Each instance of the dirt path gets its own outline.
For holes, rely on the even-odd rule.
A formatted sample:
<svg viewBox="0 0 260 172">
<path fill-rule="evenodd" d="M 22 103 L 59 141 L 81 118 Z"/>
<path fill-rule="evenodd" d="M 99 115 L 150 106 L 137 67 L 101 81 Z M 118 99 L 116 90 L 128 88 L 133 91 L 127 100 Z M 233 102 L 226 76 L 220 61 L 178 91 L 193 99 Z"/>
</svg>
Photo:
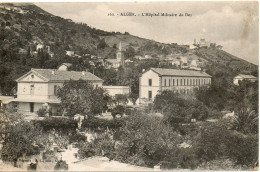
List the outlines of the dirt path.
<svg viewBox="0 0 260 172">
<path fill-rule="evenodd" d="M 69 164 L 69 170 L 74 171 L 154 171 L 154 169 L 150 168 L 143 167 L 131 165 L 123 163 L 121 163 L 117 161 L 109 161 L 109 159 L 105 157 L 91 157 L 93 158 L 88 158 L 88 159 L 73 163 Z M 158 171 L 160 170 L 155 170 Z"/>
</svg>

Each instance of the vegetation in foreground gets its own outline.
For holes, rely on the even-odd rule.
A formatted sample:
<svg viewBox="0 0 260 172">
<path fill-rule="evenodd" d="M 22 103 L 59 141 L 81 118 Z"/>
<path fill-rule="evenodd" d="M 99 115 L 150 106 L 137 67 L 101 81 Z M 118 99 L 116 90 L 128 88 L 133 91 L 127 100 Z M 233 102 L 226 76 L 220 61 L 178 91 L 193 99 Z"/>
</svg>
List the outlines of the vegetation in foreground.
<svg viewBox="0 0 260 172">
<path fill-rule="evenodd" d="M 129 110 L 126 117 L 116 118 L 109 120 L 98 118 L 100 112 L 94 109 L 102 106 L 105 110 L 109 101 L 114 103 L 115 106 L 120 106 L 124 107 L 125 97 L 119 96 L 112 101 L 105 96 L 99 96 L 99 104 L 89 101 L 88 96 L 83 96 L 82 92 L 87 95 L 106 95 L 104 91 L 91 87 L 89 83 L 83 80 L 66 82 L 64 87 L 57 92 L 61 93 L 67 91 L 71 101 L 67 101 L 61 98 L 63 110 L 75 114 L 85 115 L 87 118 L 83 120 L 81 131 L 89 133 L 95 133 L 96 137 L 89 143 L 86 136 L 77 132 L 77 124 L 67 112 L 63 114 L 68 115 L 62 118 L 46 117 L 40 121 L 32 121 L 28 122 L 16 117 L 21 115 L 6 111 L 2 112 L 1 125 L 1 141 L 3 145 L 1 152 L 1 158 L 5 161 L 11 161 L 16 162 L 18 158 L 24 155 L 31 155 L 38 154 L 40 150 L 48 150 L 50 146 L 55 143 L 61 148 L 65 148 L 72 143 L 77 143 L 80 158 L 85 158 L 98 155 L 122 162 L 141 166 L 152 167 L 159 165 L 163 169 L 184 169 L 232 170 L 236 169 L 241 170 L 249 170 L 254 168 L 258 158 L 258 135 L 257 84 L 246 81 L 240 82 L 238 86 L 229 87 L 226 91 L 225 97 L 235 97 L 226 100 L 224 107 L 220 99 L 212 100 L 216 95 L 211 93 L 215 86 L 213 81 L 211 88 L 204 88 L 197 90 L 193 96 L 184 97 L 170 91 L 166 91 L 156 96 L 153 105 L 144 109 L 134 110 Z M 233 117 L 226 117 L 222 115 L 220 110 L 234 110 L 235 114 Z M 71 105 L 76 103 L 84 108 L 73 108 Z M 155 116 L 152 112 L 161 112 L 163 116 Z M 208 122 L 207 119 L 215 119 L 215 122 Z M 70 94 L 70 92 L 77 93 L 79 94 Z M 71 84 L 75 82 L 78 84 Z"/>
</svg>

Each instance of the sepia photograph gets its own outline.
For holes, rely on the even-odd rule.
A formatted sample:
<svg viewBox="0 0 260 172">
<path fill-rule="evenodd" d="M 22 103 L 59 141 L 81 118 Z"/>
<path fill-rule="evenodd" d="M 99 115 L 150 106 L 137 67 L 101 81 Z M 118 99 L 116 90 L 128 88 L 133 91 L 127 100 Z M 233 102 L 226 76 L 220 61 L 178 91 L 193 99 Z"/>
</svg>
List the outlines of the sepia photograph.
<svg viewBox="0 0 260 172">
<path fill-rule="evenodd" d="M 259 161 L 259 78 L 259 1 L 136 1 L 92 2 L 88 1 L 76 2 L 0 2 L 0 171 L 258 171 Z"/>
</svg>

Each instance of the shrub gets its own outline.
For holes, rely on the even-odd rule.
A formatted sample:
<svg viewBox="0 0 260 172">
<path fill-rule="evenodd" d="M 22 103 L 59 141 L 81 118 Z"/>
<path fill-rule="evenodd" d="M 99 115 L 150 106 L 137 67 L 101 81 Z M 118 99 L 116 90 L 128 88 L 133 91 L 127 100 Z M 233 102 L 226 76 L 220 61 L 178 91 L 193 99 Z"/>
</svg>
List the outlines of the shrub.
<svg viewBox="0 0 260 172">
<path fill-rule="evenodd" d="M 163 91 L 162 94 L 157 95 L 154 101 L 154 109 L 158 111 L 158 110 L 162 112 L 165 116 L 165 121 L 171 124 L 181 123 L 190 122 L 192 118 L 194 118 L 198 120 L 205 120 L 208 116 L 208 109 L 204 104 L 199 101 L 195 99 L 186 99 L 177 94 L 172 91 L 166 90 L 168 91 Z"/>
<path fill-rule="evenodd" d="M 115 145 L 111 135 L 107 133 L 105 133 L 98 135 L 98 137 L 93 141 L 89 143 L 90 142 L 87 142 L 80 144 L 79 149 L 79 154 L 80 158 L 85 158 L 98 155 L 99 156 L 105 156 L 111 159 L 115 158 L 114 157 L 114 149 L 115 151 L 114 145 Z"/>
<path fill-rule="evenodd" d="M 226 159 L 228 158 L 237 164 L 250 166 L 253 168 L 254 163 L 258 160 L 258 139 L 257 135 L 245 135 L 236 131 L 230 130 L 228 129 L 228 125 L 223 121 L 219 121 L 219 122 L 207 125 L 202 127 L 202 129 L 200 133 L 194 142 L 195 142 L 194 147 L 195 152 L 196 150 L 196 154 L 201 160 L 212 161 L 210 160 Z"/>
<path fill-rule="evenodd" d="M 141 162 L 145 166 L 152 167 L 162 161 L 167 161 L 172 162 L 171 159 L 178 156 L 178 149 L 177 144 L 181 143 L 182 139 L 177 134 L 173 132 L 172 128 L 168 125 L 164 124 L 161 118 L 147 115 L 139 114 L 135 114 L 137 115 L 130 116 L 126 122 L 126 126 L 121 129 L 122 135 L 121 133 L 120 143 L 121 143 L 118 147 L 116 151 L 116 158 L 124 162 L 128 163 L 132 163 L 139 166 Z"/>
<path fill-rule="evenodd" d="M 125 112 L 126 108 L 125 107 L 121 105 L 118 105 L 111 110 L 111 115 L 114 117 L 112 118 L 116 118 L 116 115 L 119 115 L 117 114 L 121 115 L 121 118 Z"/>
<path fill-rule="evenodd" d="M 125 119 L 121 118 L 110 120 L 102 119 L 93 117 L 93 118 L 84 119 L 82 123 L 82 128 L 86 128 L 95 131 L 104 131 L 108 129 L 112 130 L 116 130 L 124 126 L 125 124 Z"/>
<path fill-rule="evenodd" d="M 74 133 L 70 135 L 69 138 L 69 142 L 71 143 L 75 143 L 75 142 L 79 143 L 80 142 L 84 142 L 88 139 L 87 138 L 86 136 L 79 133 Z"/>
<path fill-rule="evenodd" d="M 199 171 L 203 170 L 212 171 L 210 170 L 214 171 L 218 171 L 222 170 L 225 171 L 229 171 L 242 170 L 241 167 L 242 169 L 241 165 L 237 165 L 232 161 L 228 159 L 216 159 L 218 160 L 205 161 L 200 164 L 197 168 L 196 170 Z"/>
<path fill-rule="evenodd" d="M 46 117 L 46 116 L 48 112 L 46 109 L 47 108 L 41 108 L 37 111 L 37 115 L 40 117 Z"/>
<path fill-rule="evenodd" d="M 33 125 L 38 125 L 43 128 L 44 131 L 49 131 L 53 129 L 66 132 L 69 131 L 75 131 L 77 127 L 77 122 L 70 118 L 66 118 L 60 117 L 62 118 L 52 117 L 48 117 L 42 120 L 37 120 L 31 121 L 35 124 Z"/>
<path fill-rule="evenodd" d="M 242 134 L 236 133 L 234 134 L 232 134 L 226 142 L 227 148 L 228 146 L 227 153 L 228 157 L 233 160 L 236 164 L 239 164 L 249 166 L 252 168 L 254 167 L 254 163 L 258 161 L 258 139 L 257 135 L 250 135 L 246 136 Z"/>
</svg>

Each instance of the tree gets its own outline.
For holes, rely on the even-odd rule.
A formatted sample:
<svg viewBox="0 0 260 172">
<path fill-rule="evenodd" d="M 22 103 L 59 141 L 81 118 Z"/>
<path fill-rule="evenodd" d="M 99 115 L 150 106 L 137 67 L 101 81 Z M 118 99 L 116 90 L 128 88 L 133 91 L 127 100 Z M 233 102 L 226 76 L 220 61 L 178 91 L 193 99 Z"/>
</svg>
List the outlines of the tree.
<svg viewBox="0 0 260 172">
<path fill-rule="evenodd" d="M 156 117 L 143 114 L 135 114 L 127 119 L 125 127 L 121 129 L 122 133 L 120 139 L 121 144 L 118 146 L 117 153 L 117 158 L 118 158 L 127 163 L 132 163 L 136 165 L 139 165 L 152 167 L 160 162 L 165 161 L 172 163 L 178 163 L 178 161 L 174 162 L 179 154 L 177 145 L 183 141 L 178 134 L 173 131 L 169 125 L 163 123 L 163 121 L 160 117 Z"/>
<path fill-rule="evenodd" d="M 8 125 L 6 129 L 6 133 L 7 133 L 4 139 L 1 157 L 4 161 L 12 161 L 16 164 L 17 159 L 23 155 L 23 154 L 30 155 L 34 155 L 39 153 L 39 148 L 35 143 L 36 138 L 39 134 L 40 136 L 40 130 L 31 123 L 23 121 L 15 125 Z"/>
<path fill-rule="evenodd" d="M 135 49 L 133 47 L 129 47 L 125 50 L 124 54 L 126 58 L 126 59 L 133 58 L 135 55 Z"/>
<path fill-rule="evenodd" d="M 242 107 L 239 111 L 235 112 L 235 116 L 233 121 L 231 122 L 232 124 L 232 129 L 234 129 L 245 134 L 254 133 L 252 134 L 257 134 L 258 132 L 258 114 L 253 110 L 251 110 L 245 107 Z"/>
<path fill-rule="evenodd" d="M 106 44 L 104 37 L 103 39 L 101 39 L 97 46 L 98 49 L 103 49 L 109 46 Z"/>
<path fill-rule="evenodd" d="M 106 107 L 108 100 L 108 94 L 103 89 L 98 87 L 96 88 L 95 89 L 91 82 L 83 80 L 79 79 L 81 80 L 71 80 L 67 81 L 64 83 L 62 88 L 58 89 L 58 98 L 60 98 L 61 102 L 61 106 L 68 116 L 74 116 L 75 114 L 79 114 L 90 117 L 97 114 L 102 112 Z"/>
<path fill-rule="evenodd" d="M 128 101 L 128 96 L 124 94 L 116 94 L 114 98 L 114 101 L 116 105 L 120 105 L 121 104 L 126 105 Z"/>
<path fill-rule="evenodd" d="M 154 109 L 157 110 L 161 111 L 164 115 L 165 121 L 175 126 L 176 123 L 184 122 L 188 122 L 193 118 L 197 119 L 198 120 L 205 120 L 208 116 L 208 109 L 201 102 L 195 99 L 186 99 L 182 98 L 179 94 L 174 93 L 173 91 L 167 90 L 165 91 L 164 91 L 160 94 L 156 95 L 154 102 Z"/>
</svg>

